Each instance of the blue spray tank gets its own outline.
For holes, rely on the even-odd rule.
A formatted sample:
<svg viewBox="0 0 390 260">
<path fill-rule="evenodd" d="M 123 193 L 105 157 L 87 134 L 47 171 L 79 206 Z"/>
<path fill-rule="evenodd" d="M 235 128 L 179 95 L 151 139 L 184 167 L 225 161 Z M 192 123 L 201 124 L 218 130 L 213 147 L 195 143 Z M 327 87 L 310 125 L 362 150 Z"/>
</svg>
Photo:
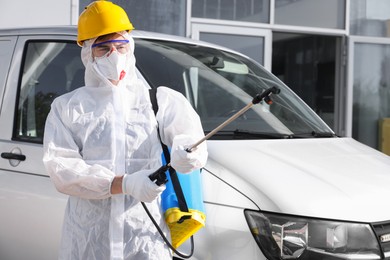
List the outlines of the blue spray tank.
<svg viewBox="0 0 390 260">
<path fill-rule="evenodd" d="M 166 173 L 167 179 L 166 188 L 161 196 L 162 202 L 162 208 L 165 220 L 170 230 L 171 235 L 172 247 L 177 248 L 200 229 L 205 226 L 206 217 L 203 199 L 201 173 L 199 169 L 187 174 L 176 173 L 177 178 L 180 184 L 184 198 L 187 207 L 185 212 L 182 209 L 178 197 L 175 190 L 174 184 L 168 170 Z"/>
</svg>

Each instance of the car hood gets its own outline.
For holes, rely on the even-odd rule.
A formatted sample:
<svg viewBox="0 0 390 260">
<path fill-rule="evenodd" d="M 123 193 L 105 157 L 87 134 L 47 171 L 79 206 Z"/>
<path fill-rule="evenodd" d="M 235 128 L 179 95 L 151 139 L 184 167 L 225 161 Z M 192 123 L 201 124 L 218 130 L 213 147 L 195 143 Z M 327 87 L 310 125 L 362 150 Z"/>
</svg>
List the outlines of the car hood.
<svg viewBox="0 0 390 260">
<path fill-rule="evenodd" d="M 209 162 L 205 169 L 217 175 L 256 203 L 261 210 L 305 216 L 366 222 L 372 222 L 390 220 L 390 157 L 378 151 L 349 138 L 318 138 L 316 139 L 266 140 L 208 141 L 209 157 Z M 241 181 L 236 181 L 238 176 Z"/>
</svg>

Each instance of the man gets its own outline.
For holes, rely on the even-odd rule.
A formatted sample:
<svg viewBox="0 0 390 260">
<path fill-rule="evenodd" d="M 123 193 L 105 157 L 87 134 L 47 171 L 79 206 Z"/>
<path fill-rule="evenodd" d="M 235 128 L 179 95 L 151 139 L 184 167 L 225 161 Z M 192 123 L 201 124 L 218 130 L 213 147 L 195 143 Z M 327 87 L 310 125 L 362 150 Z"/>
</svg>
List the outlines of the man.
<svg viewBox="0 0 390 260">
<path fill-rule="evenodd" d="M 72 260 L 109 259 L 172 259 L 172 255 L 143 209 L 140 202 L 147 202 L 147 207 L 169 238 L 169 231 L 162 217 L 160 195 L 166 186 L 158 186 L 147 177 L 161 166 L 161 145 L 157 131 L 159 125 L 161 139 L 167 146 L 172 147 L 171 164 L 178 172 L 186 173 L 204 166 L 207 156 L 205 144 L 200 145 L 195 151 L 188 153 L 184 150 L 204 136 L 199 118 L 183 95 L 165 87 L 159 87 L 157 94 L 159 109 L 155 117 L 150 101 L 148 90 L 136 75 L 134 51 L 134 42 L 129 32 L 134 29 L 123 9 L 109 1 L 95 1 L 89 5 L 79 17 L 78 28 L 78 44 L 82 46 L 81 57 L 86 68 L 85 75 L 85 86 L 57 98 L 53 103 L 46 122 L 44 141 L 44 164 L 54 184 L 59 191 L 69 195 L 65 216 L 59 258 Z"/>
</svg>

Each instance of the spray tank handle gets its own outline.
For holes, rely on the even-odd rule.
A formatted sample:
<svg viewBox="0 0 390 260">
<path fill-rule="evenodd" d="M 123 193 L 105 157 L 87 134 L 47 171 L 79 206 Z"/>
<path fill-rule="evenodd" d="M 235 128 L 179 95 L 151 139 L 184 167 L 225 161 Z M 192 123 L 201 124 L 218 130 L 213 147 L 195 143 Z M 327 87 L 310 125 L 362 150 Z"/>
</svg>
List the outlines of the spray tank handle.
<svg viewBox="0 0 390 260">
<path fill-rule="evenodd" d="M 170 168 L 170 164 L 168 164 L 162 166 L 153 173 L 149 175 L 149 177 L 151 181 L 156 183 L 156 185 L 161 186 L 161 185 L 166 183 L 168 180 L 165 173 Z"/>
</svg>

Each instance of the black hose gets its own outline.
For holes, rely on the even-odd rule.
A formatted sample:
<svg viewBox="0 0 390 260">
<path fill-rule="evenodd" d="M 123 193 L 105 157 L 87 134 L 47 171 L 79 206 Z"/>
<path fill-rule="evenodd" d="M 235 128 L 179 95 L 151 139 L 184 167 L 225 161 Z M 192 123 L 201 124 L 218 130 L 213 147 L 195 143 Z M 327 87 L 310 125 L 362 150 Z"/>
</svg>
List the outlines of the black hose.
<svg viewBox="0 0 390 260">
<path fill-rule="evenodd" d="M 173 252 L 179 256 L 185 259 L 187 259 L 191 257 L 193 255 L 194 251 L 194 245 L 193 236 L 190 237 L 191 241 L 191 250 L 189 255 L 185 255 L 175 249 L 166 237 L 161 229 L 149 211 L 147 207 L 144 202 L 141 202 L 141 203 L 147 214 L 157 229 L 164 241 Z"/>
</svg>

